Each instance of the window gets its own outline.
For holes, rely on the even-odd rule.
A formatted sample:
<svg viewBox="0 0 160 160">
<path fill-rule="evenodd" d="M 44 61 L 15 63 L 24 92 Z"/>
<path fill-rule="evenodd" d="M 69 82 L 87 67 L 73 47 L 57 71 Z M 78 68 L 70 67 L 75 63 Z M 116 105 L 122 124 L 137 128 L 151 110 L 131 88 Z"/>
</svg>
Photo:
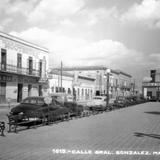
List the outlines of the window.
<svg viewBox="0 0 160 160">
<path fill-rule="evenodd" d="M 84 94 L 84 90 L 82 88 L 82 98 Z"/>
<path fill-rule="evenodd" d="M 71 90 L 72 89 L 68 88 L 68 94 L 71 94 Z"/>
<path fill-rule="evenodd" d="M 51 89 L 52 92 L 54 92 L 54 86 L 52 86 Z"/>
<path fill-rule="evenodd" d="M 6 69 L 7 61 L 7 51 L 5 49 L 1 49 L 1 68 L 2 70 L 6 70 L 7 68 Z"/>
<path fill-rule="evenodd" d="M 22 68 L 22 55 L 18 53 L 17 56 L 17 68 Z"/>
<path fill-rule="evenodd" d="M 36 104 L 37 103 L 35 97 L 34 99 L 30 99 L 30 103 L 32 104 Z"/>
<path fill-rule="evenodd" d="M 40 60 L 39 65 L 39 75 L 41 78 L 42 74 L 42 60 Z"/>
<path fill-rule="evenodd" d="M 24 103 L 29 103 L 30 102 L 28 98 L 26 99 L 25 99 L 21 102 Z"/>
<path fill-rule="evenodd" d="M 32 75 L 33 69 L 33 61 L 32 57 L 29 57 L 28 63 L 29 67 L 29 75 Z"/>
<path fill-rule="evenodd" d="M 58 92 L 58 87 L 56 87 L 56 92 Z"/>
<path fill-rule="evenodd" d="M 78 96 L 79 98 L 80 93 L 80 89 L 78 87 L 78 94 L 77 92 Z"/>
<path fill-rule="evenodd" d="M 100 97 L 95 97 L 92 99 L 101 100 L 103 99 Z"/>
</svg>

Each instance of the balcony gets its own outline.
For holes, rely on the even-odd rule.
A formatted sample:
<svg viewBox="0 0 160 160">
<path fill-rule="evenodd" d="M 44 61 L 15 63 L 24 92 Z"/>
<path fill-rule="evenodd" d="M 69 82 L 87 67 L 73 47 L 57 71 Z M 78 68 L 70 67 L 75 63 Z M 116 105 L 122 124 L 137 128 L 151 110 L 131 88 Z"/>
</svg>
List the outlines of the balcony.
<svg viewBox="0 0 160 160">
<path fill-rule="evenodd" d="M 160 82 L 154 82 L 156 83 L 150 82 L 143 82 L 142 85 L 144 87 L 155 87 L 160 86 Z"/>
<path fill-rule="evenodd" d="M 121 90 L 129 90 L 127 91 L 131 90 L 132 86 L 130 85 L 126 85 L 122 84 L 119 86 Z"/>
<path fill-rule="evenodd" d="M 0 63 L 0 71 L 3 72 L 16 74 L 20 75 L 24 75 L 31 76 L 40 77 L 40 75 L 39 70 L 32 69 L 26 68 L 19 68 L 15 65 L 9 64 L 4 64 Z"/>
</svg>

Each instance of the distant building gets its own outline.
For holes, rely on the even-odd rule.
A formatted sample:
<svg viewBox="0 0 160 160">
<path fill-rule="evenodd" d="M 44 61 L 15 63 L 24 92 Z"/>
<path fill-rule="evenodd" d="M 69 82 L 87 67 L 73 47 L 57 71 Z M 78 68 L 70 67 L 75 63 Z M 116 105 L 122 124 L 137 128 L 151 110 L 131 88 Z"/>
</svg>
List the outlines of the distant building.
<svg viewBox="0 0 160 160">
<path fill-rule="evenodd" d="M 94 95 L 104 95 L 106 94 L 107 86 L 106 73 L 107 67 L 101 66 L 92 66 L 88 67 L 64 67 L 63 70 L 69 73 L 75 74 L 79 76 L 85 76 L 96 79 L 95 80 L 94 87 Z M 132 76 L 126 73 L 119 70 L 113 70 L 111 69 L 109 84 L 110 85 L 109 90 L 110 97 L 125 96 L 130 95 L 132 91 L 132 85 L 131 80 L 132 82 Z M 58 68 L 57 68 L 58 70 L 60 69 Z"/>
<path fill-rule="evenodd" d="M 93 96 L 95 91 L 94 92 L 95 84 L 95 78 L 87 77 L 88 76 L 77 75 L 76 73 L 72 73 L 64 72 L 64 70 L 61 74 L 60 71 L 54 71 L 54 70 L 49 73 L 49 92 L 50 94 L 54 93 L 63 92 L 75 96 L 77 101 L 87 100 L 92 99 Z"/>
<path fill-rule="evenodd" d="M 147 81 L 143 81 L 142 86 L 142 92 L 144 96 L 145 97 L 152 98 L 150 99 L 156 100 L 160 100 L 160 69 L 156 69 L 154 70 L 150 70 L 150 75 L 151 79 Z"/>
<path fill-rule="evenodd" d="M 1 53 L 0 58 L 0 103 L 5 103 L 9 99 L 11 99 L 17 102 L 19 102 L 24 98 L 28 96 L 37 95 L 43 95 L 47 94 L 47 82 L 46 71 L 48 68 L 48 56 L 49 52 L 47 49 L 21 39 L 7 34 L 2 32 L 0 32 L 0 49 Z"/>
</svg>

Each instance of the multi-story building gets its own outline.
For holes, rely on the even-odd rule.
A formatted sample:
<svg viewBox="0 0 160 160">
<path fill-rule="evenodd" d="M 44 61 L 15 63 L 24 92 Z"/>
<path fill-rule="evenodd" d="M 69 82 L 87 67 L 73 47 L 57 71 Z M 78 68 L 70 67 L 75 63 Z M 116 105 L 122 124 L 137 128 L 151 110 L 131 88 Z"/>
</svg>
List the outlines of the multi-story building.
<svg viewBox="0 0 160 160">
<path fill-rule="evenodd" d="M 63 68 L 63 70 L 68 72 L 69 73 L 75 73 L 80 76 L 80 75 L 87 76 L 93 78 L 95 78 L 95 91 L 94 95 L 105 95 L 107 92 L 107 80 L 106 73 L 107 67 L 101 66 L 92 66 L 88 67 L 67 67 Z M 109 78 L 109 91 L 110 97 L 122 96 L 126 96 L 131 94 L 132 86 L 132 76 L 126 73 L 119 70 L 115 70 L 111 69 L 111 72 Z"/>
<path fill-rule="evenodd" d="M 88 100 L 92 99 L 93 96 L 95 91 L 94 90 L 95 83 L 95 79 L 91 77 L 79 75 L 75 74 L 77 73 L 72 73 L 56 71 L 55 72 L 54 70 L 49 73 L 49 80 L 48 78 L 49 84 L 49 92 L 50 94 L 59 92 L 63 92 L 75 96 L 77 101 Z"/>
<path fill-rule="evenodd" d="M 0 58 L 0 103 L 3 103 L 7 101 L 7 99 L 12 99 L 18 102 L 19 102 L 24 98 L 28 96 L 35 95 L 45 95 L 47 91 L 46 88 L 47 83 L 46 71 L 48 68 L 48 57 L 49 52 L 47 49 L 26 41 L 8 34 L 1 32 L 0 33 L 0 49 L 1 53 Z"/>
<path fill-rule="evenodd" d="M 152 99 L 155 100 L 160 100 L 160 69 L 156 69 L 154 70 L 150 70 L 150 75 L 151 79 L 144 80 L 142 84 L 142 92 L 144 96 L 144 97 L 148 98 L 147 97 Z"/>
</svg>

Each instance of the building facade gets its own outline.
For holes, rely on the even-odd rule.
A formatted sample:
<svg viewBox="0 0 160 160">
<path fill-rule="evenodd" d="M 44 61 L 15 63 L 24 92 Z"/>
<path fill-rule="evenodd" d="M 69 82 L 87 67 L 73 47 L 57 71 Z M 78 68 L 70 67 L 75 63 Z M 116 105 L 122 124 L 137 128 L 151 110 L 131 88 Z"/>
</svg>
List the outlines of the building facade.
<svg viewBox="0 0 160 160">
<path fill-rule="evenodd" d="M 142 86 L 142 92 L 144 97 L 153 99 L 154 100 L 160 100 L 160 69 L 156 69 L 154 70 L 150 70 L 150 75 L 151 79 L 146 81 L 143 81 Z"/>
<path fill-rule="evenodd" d="M 4 103 L 11 99 L 15 101 L 15 102 L 19 102 L 24 98 L 28 96 L 37 95 L 41 96 L 47 94 L 47 78 L 46 71 L 48 68 L 48 61 L 49 51 L 46 49 L 16 37 L 7 34 L 2 32 L 0 32 L 0 49 L 1 53 L 0 58 L 0 103 Z"/>
<path fill-rule="evenodd" d="M 49 74 L 49 92 L 50 94 L 55 93 L 61 92 L 73 95 L 74 96 L 75 96 L 76 101 L 91 100 L 93 96 L 95 91 L 94 90 L 95 83 L 95 79 L 90 77 L 77 75 L 76 73 L 71 74 L 73 73 L 64 72 L 60 73 L 60 71 L 51 71 Z"/>
<path fill-rule="evenodd" d="M 87 76 L 95 79 L 95 84 L 94 95 L 106 95 L 107 91 L 107 80 L 106 73 L 107 67 L 101 66 L 91 66 L 89 67 L 67 67 L 63 68 L 63 70 L 69 73 L 75 73 L 80 76 Z M 115 70 L 111 69 L 111 72 L 109 78 L 109 93 L 111 98 L 115 98 L 118 96 L 128 96 L 132 94 L 132 76 L 126 73 L 119 70 Z"/>
</svg>

